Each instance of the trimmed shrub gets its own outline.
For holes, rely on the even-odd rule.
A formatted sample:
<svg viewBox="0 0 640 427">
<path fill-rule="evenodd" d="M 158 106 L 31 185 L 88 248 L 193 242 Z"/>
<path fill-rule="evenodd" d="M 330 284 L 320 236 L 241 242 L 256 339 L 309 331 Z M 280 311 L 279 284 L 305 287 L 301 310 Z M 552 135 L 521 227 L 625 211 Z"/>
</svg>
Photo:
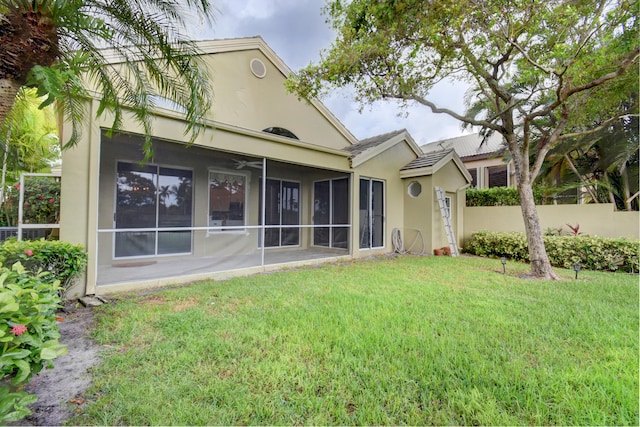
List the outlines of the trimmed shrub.
<svg viewBox="0 0 640 427">
<path fill-rule="evenodd" d="M 35 397 L 21 391 L 22 385 L 26 383 L 32 375 L 45 368 L 53 368 L 52 360 L 67 352 L 66 347 L 59 342 L 60 334 L 56 319 L 56 311 L 60 306 L 59 281 L 50 279 L 51 273 L 44 272 L 34 275 L 25 269 L 19 262 L 10 268 L 0 267 L 0 343 L 2 350 L 0 359 L 0 421 L 16 421 L 31 413 L 27 406 L 35 401 Z"/>
<path fill-rule="evenodd" d="M 40 271 L 51 273 L 48 280 L 59 280 L 62 294 L 72 285 L 73 279 L 77 277 L 83 272 L 87 262 L 87 255 L 81 245 L 74 245 L 70 243 L 61 241 L 49 241 L 43 239 L 32 241 L 6 240 L 0 247 L 0 261 L 3 266 L 8 268 L 18 261 L 29 271 L 36 274 Z"/>
<path fill-rule="evenodd" d="M 625 239 L 615 239 L 584 235 L 585 236 L 557 236 L 547 235 L 542 237 L 552 265 L 565 268 L 572 268 L 574 263 L 580 262 L 583 268 L 593 270 L 607 270 L 611 271 L 620 270 L 628 272 L 638 272 L 640 268 L 639 256 L 640 242 L 635 242 Z M 470 240 L 466 242 L 464 250 L 468 253 L 481 256 L 488 256 L 505 257 L 515 260 L 529 262 L 528 246 L 525 234 L 513 232 L 511 233 L 482 231 L 473 234 Z"/>
<path fill-rule="evenodd" d="M 466 206 L 470 207 L 475 206 L 520 206 L 520 201 L 518 191 L 516 187 L 491 187 L 493 188 L 481 189 L 470 188 L 466 190 Z M 538 205 L 543 203 L 544 190 L 540 187 L 534 187 L 534 199 L 536 204 Z"/>
</svg>

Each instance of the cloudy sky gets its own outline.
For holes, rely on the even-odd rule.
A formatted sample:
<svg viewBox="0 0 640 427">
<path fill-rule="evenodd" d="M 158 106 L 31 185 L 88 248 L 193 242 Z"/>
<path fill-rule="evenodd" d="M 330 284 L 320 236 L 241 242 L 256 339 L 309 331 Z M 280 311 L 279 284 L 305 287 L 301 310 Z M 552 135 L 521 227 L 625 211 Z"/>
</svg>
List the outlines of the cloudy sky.
<svg viewBox="0 0 640 427">
<path fill-rule="evenodd" d="M 191 35 L 196 39 L 206 39 L 261 36 L 292 70 L 296 71 L 312 62 L 317 62 L 322 48 L 328 48 L 334 38 L 332 30 L 325 21 L 326 17 L 322 14 L 323 0 L 213 0 L 218 10 L 214 27 L 194 26 Z M 442 114 L 434 114 L 426 107 L 417 105 L 409 108 L 408 113 L 399 117 L 400 110 L 397 104 L 390 102 L 381 102 L 365 107 L 360 114 L 358 105 L 349 97 L 349 93 L 345 90 L 333 94 L 322 100 L 325 104 L 357 138 L 361 139 L 399 129 L 406 128 L 419 145 L 464 134 L 458 122 Z M 432 91 L 432 99 L 441 106 L 463 112 L 463 103 L 464 87 L 443 83 Z"/>
</svg>

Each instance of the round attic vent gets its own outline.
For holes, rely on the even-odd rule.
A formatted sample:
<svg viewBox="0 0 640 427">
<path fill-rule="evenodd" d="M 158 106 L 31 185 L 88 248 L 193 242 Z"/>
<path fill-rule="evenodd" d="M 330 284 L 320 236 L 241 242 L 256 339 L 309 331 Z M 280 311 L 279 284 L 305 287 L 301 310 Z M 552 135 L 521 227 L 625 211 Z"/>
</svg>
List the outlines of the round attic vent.
<svg viewBox="0 0 640 427">
<path fill-rule="evenodd" d="M 420 195 L 422 191 L 422 187 L 420 183 L 416 181 L 411 181 L 408 187 L 408 193 L 412 198 L 416 198 Z"/>
<path fill-rule="evenodd" d="M 264 78 L 266 75 L 267 70 L 265 64 L 259 59 L 255 58 L 250 61 L 250 68 L 252 72 L 256 77 L 260 78 Z"/>
</svg>

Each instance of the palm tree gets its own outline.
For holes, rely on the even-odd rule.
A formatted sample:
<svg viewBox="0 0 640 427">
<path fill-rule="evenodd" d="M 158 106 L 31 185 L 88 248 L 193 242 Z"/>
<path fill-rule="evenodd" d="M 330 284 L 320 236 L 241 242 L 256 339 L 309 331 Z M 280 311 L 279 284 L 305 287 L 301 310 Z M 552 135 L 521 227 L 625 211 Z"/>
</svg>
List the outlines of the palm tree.
<svg viewBox="0 0 640 427">
<path fill-rule="evenodd" d="M 607 121 L 608 125 L 594 133 L 568 139 L 550 151 L 540 177 L 558 192 L 565 190 L 578 188 L 586 190 L 590 196 L 587 200 L 595 203 L 604 202 L 612 203 L 622 210 L 637 210 L 640 194 L 638 180 L 640 149 L 638 132 L 639 122 L 638 114 L 639 104 L 639 80 L 632 72 L 607 92 L 588 98 L 584 104 L 584 119 L 575 126 L 576 132 L 589 127 L 598 127 L 604 123 L 611 110 L 618 111 L 621 117 L 614 121 Z"/>
<path fill-rule="evenodd" d="M 182 31 L 185 27 L 185 17 L 188 12 L 204 17 L 210 24 L 213 20 L 213 8 L 209 0 L 0 0 L 0 124 L 4 123 L 11 110 L 18 92 L 22 86 L 36 87 L 40 96 L 47 96 L 41 106 L 55 104 L 72 122 L 72 135 L 66 146 L 74 145 L 78 139 L 78 131 L 84 113 L 82 100 L 90 95 L 82 82 L 88 82 L 97 92 L 100 101 L 97 113 L 112 112 L 114 119 L 111 130 L 116 130 L 121 126 L 124 108 L 132 110 L 137 121 L 143 125 L 146 134 L 145 151 L 150 156 L 151 148 L 149 112 L 159 97 L 169 99 L 182 107 L 187 123 L 187 130 L 193 140 L 202 129 L 201 120 L 208 111 L 211 100 L 209 81 L 197 55 L 197 50 L 193 42 L 188 41 Z"/>
</svg>

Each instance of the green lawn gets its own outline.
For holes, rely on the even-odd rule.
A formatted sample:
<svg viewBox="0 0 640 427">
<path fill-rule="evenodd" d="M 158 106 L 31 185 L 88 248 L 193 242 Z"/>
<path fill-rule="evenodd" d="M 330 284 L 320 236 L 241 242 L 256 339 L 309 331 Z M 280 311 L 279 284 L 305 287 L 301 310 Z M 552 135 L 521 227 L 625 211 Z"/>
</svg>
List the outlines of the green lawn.
<svg viewBox="0 0 640 427">
<path fill-rule="evenodd" d="M 567 279 L 560 282 L 542 282 L 518 278 L 529 266 L 508 262 L 506 277 L 499 261 L 462 257 L 385 258 L 242 278 L 221 282 L 203 282 L 140 297 L 126 296 L 99 310 L 95 338 L 109 347 L 103 364 L 95 371 L 94 385 L 88 396 L 93 402 L 71 424 L 182 425 L 208 424 L 419 425 L 432 424 L 537 425 L 638 425 L 638 383 L 639 291 L 637 275 L 581 272 L 579 281 L 573 280 L 573 271 L 558 270 Z"/>
</svg>

